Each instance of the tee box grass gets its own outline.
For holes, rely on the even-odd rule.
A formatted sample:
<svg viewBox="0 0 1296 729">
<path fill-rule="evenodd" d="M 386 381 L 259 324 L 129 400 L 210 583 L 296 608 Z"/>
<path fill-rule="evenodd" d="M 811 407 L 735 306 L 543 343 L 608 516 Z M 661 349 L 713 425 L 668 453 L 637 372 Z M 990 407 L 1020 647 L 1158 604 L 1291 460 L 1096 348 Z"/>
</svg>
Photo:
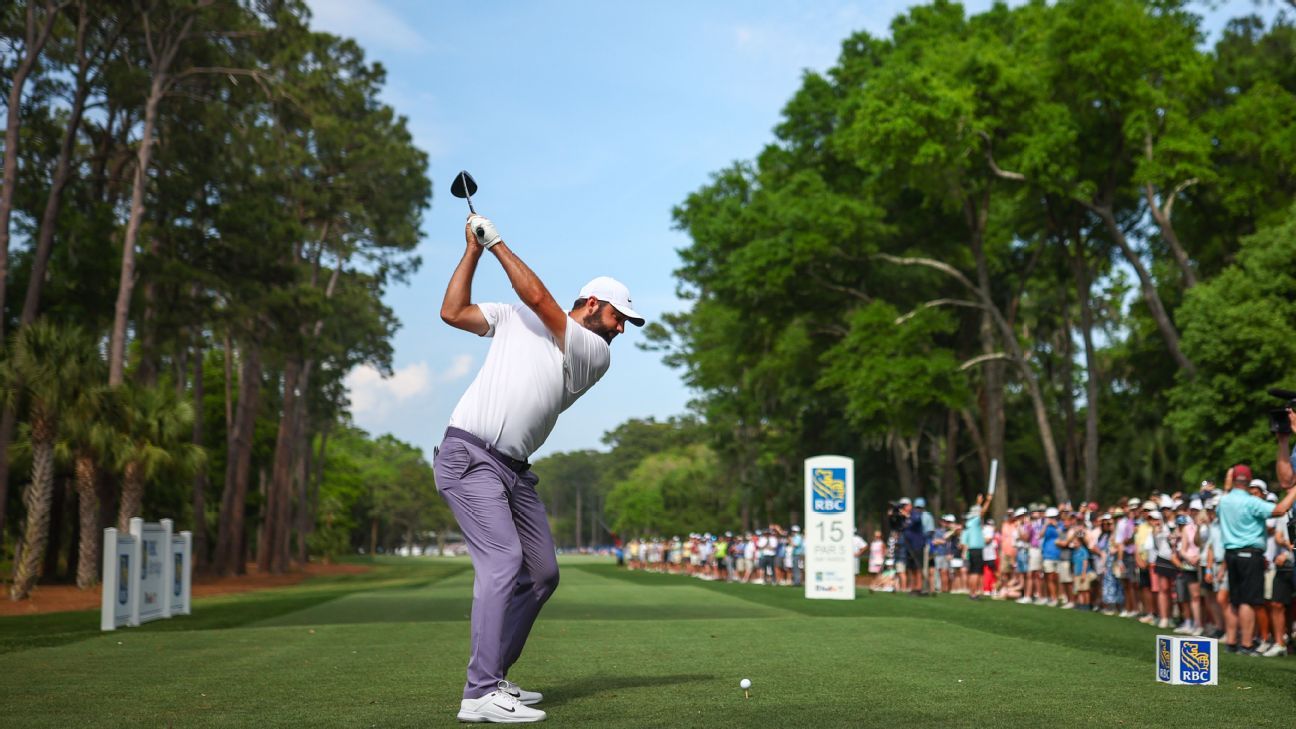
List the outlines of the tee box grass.
<svg viewBox="0 0 1296 729">
<path fill-rule="evenodd" d="M 1154 629 L 1135 622 L 1094 614 L 944 596 L 930 599 L 862 593 L 854 602 L 805 600 L 798 589 L 702 582 L 684 577 L 625 571 L 596 558 L 564 558 L 559 590 L 541 615 L 526 651 L 509 678 L 544 695 L 549 721 L 565 727 L 992 726 L 1106 727 L 1293 726 L 1296 659 L 1261 659 L 1224 655 L 1218 687 L 1165 686 L 1155 682 Z M 97 611 L 0 619 L 0 713 L 10 727 L 454 727 L 468 650 L 472 571 L 466 559 L 407 559 L 378 560 L 370 573 L 313 579 L 298 586 L 196 601 L 193 615 L 100 634 Z M 737 684 L 751 678 L 750 700 Z"/>
</svg>

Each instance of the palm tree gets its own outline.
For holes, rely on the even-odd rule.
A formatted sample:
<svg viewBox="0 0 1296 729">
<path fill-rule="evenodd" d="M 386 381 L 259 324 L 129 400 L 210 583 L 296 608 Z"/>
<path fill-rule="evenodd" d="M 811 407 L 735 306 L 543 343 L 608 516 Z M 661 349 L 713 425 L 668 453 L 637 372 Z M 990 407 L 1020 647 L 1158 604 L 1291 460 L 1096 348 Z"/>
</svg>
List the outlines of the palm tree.
<svg viewBox="0 0 1296 729">
<path fill-rule="evenodd" d="M 80 328 L 55 326 L 46 320 L 40 320 L 18 331 L 11 340 L 10 355 L 0 368 L 0 398 L 4 404 L 26 412 L 32 459 L 31 480 L 23 494 L 26 516 L 22 540 L 15 558 L 13 582 L 10 589 L 11 600 L 25 600 L 40 575 L 49 529 L 53 491 L 55 446 L 59 436 L 61 415 L 91 383 L 100 380 L 99 371 L 103 365 L 94 340 Z"/>
<path fill-rule="evenodd" d="M 116 452 L 121 449 L 122 439 L 113 426 L 121 420 L 120 406 L 122 398 L 114 396 L 116 392 L 99 385 L 86 388 L 70 406 L 64 417 L 64 446 L 73 464 L 78 495 L 80 530 L 79 555 L 76 581 L 78 588 L 87 589 L 97 584 L 100 561 L 101 532 L 99 499 L 97 485 L 102 471 L 101 464 L 114 461 Z"/>
<path fill-rule="evenodd" d="M 116 449 L 116 464 L 121 470 L 123 485 L 118 518 L 118 529 L 128 529 L 130 519 L 140 515 L 146 484 L 165 471 L 178 474 L 192 474 L 206 460 L 203 449 L 189 442 L 194 414 L 190 404 L 177 398 L 170 388 L 163 386 L 147 387 L 128 385 L 119 389 L 121 410 L 117 430 L 121 441 Z"/>
</svg>

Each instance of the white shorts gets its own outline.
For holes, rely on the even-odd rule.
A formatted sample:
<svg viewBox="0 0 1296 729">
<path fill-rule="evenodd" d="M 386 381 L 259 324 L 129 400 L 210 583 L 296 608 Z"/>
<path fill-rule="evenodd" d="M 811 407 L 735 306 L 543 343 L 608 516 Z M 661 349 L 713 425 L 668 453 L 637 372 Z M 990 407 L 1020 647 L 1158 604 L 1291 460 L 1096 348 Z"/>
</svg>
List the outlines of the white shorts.
<svg viewBox="0 0 1296 729">
<path fill-rule="evenodd" d="M 1043 563 L 1042 556 L 1042 550 L 1038 547 L 1030 547 L 1028 551 L 1028 571 L 1034 572 L 1038 572 L 1042 570 Z"/>
</svg>

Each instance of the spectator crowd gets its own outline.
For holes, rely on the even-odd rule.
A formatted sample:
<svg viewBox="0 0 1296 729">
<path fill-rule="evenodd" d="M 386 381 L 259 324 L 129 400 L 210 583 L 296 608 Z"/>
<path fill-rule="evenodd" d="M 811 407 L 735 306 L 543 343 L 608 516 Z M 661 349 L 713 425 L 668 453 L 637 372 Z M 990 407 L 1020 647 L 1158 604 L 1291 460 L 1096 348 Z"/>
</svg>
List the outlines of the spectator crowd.
<svg viewBox="0 0 1296 729">
<path fill-rule="evenodd" d="M 908 592 L 915 595 L 958 594 L 1135 619 L 1180 634 L 1221 638 L 1228 652 L 1271 658 L 1296 652 L 1292 627 L 1296 618 L 1293 537 L 1288 514 L 1296 498 L 1296 452 L 1289 448 L 1287 434 L 1278 433 L 1275 489 L 1243 463 L 1228 469 L 1220 486 L 1208 479 L 1191 492 L 1177 490 L 1120 498 L 1105 508 L 1094 502 L 1056 506 L 1034 503 L 1005 512 L 1000 524 L 987 516 L 993 495 L 982 495 L 963 517 L 930 514 L 923 499 L 902 499 L 895 505 L 887 531 L 874 531 L 869 541 L 855 533 L 852 545 L 857 563 L 865 564 L 859 581 L 878 592 Z M 701 579 L 773 585 L 801 586 L 805 546 L 799 527 L 772 525 L 751 532 L 630 540 L 623 555 L 629 568 L 687 574 Z M 1296 430 L 1296 414 L 1289 413 L 1290 425 Z"/>
</svg>

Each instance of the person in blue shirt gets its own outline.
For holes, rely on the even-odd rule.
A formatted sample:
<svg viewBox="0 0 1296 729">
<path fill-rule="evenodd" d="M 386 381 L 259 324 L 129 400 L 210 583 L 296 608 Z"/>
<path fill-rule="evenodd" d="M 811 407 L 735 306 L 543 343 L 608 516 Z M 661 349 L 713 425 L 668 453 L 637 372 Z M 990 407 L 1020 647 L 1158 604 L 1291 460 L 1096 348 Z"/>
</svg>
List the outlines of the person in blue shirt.
<svg viewBox="0 0 1296 729">
<path fill-rule="evenodd" d="M 975 503 L 966 515 L 962 540 L 967 553 L 966 557 L 969 577 L 969 597 L 974 600 L 980 599 L 983 581 L 985 537 L 982 527 L 982 515 L 992 501 L 992 495 L 978 494 Z"/>
<path fill-rule="evenodd" d="M 1058 541 L 1062 531 L 1058 522 L 1059 510 L 1054 507 L 1049 507 L 1045 512 L 1045 519 L 1041 544 L 1041 552 L 1045 585 L 1045 593 L 1048 597 L 1046 604 L 1052 606 L 1057 605 L 1059 589 L 1059 564 L 1061 557 L 1061 551 Z"/>
<path fill-rule="evenodd" d="M 1216 508 L 1229 583 L 1229 613 L 1240 631 L 1235 640 L 1231 630 L 1226 639 L 1227 650 L 1241 654 L 1258 655 L 1252 646 L 1256 617 L 1256 609 L 1264 605 L 1265 550 L 1267 537 L 1265 523 L 1267 519 L 1281 516 L 1290 510 L 1296 497 L 1289 433 L 1278 433 L 1276 469 L 1278 477 L 1276 485 L 1288 491 L 1276 505 L 1248 492 L 1250 468 L 1242 463 L 1228 470 L 1225 483 L 1225 494 Z M 1292 429 L 1296 429 L 1296 414 L 1289 410 L 1288 415 Z"/>
</svg>

